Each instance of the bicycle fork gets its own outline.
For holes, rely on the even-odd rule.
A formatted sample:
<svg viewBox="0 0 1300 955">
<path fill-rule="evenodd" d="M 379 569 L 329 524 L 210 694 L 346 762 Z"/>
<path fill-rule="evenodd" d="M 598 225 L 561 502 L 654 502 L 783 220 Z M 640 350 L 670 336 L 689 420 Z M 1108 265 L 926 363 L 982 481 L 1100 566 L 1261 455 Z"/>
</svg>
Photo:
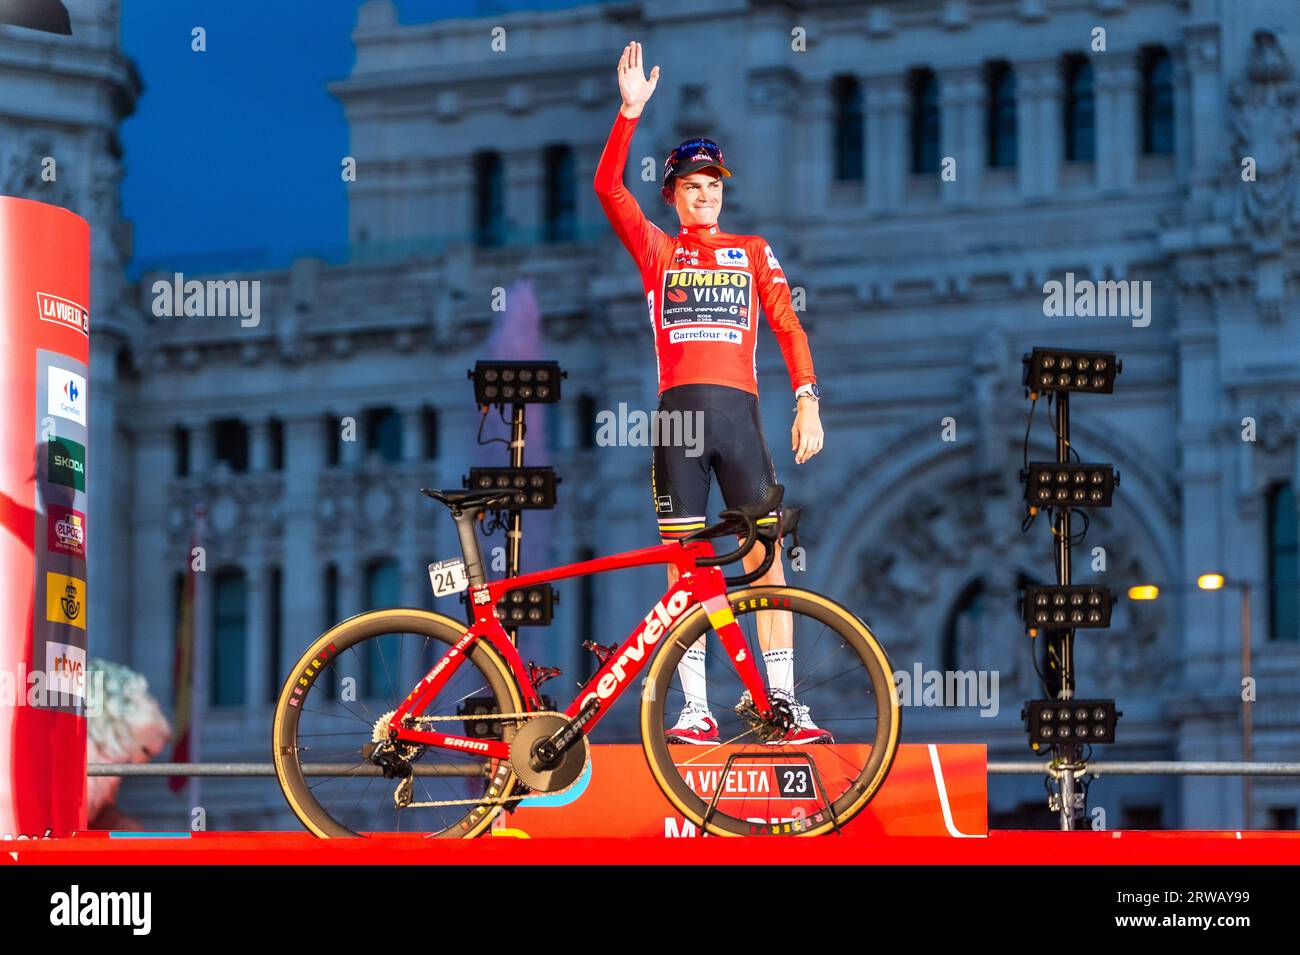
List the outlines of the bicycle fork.
<svg viewBox="0 0 1300 955">
<path fill-rule="evenodd" d="M 735 618 L 725 593 L 701 600 L 713 630 L 717 633 L 743 684 L 748 692 L 757 714 L 765 720 L 773 719 L 774 713 L 754 657 Z"/>
</svg>

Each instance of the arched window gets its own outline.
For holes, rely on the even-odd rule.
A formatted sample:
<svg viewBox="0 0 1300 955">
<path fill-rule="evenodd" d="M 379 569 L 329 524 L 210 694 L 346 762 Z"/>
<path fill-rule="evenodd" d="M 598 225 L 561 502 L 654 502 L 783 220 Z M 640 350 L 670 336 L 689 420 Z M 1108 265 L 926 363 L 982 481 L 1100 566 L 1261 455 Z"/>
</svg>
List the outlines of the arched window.
<svg viewBox="0 0 1300 955">
<path fill-rule="evenodd" d="M 190 432 L 186 427 L 177 424 L 173 431 L 174 462 L 173 475 L 177 477 L 187 477 L 189 473 Z"/>
<path fill-rule="evenodd" d="M 1271 640 L 1296 641 L 1300 636 L 1300 596 L 1297 582 L 1300 578 L 1300 549 L 1298 545 L 1298 520 L 1294 491 L 1291 483 L 1278 483 L 1269 489 L 1267 500 L 1269 634 Z"/>
<path fill-rule="evenodd" d="M 910 94 L 911 98 L 910 121 L 911 169 L 913 174 L 925 174 L 936 173 L 939 167 L 940 114 L 939 107 L 938 82 L 932 70 L 921 68 L 913 71 L 910 77 Z"/>
<path fill-rule="evenodd" d="M 245 681 L 247 646 L 247 590 L 245 574 L 239 569 L 223 569 L 215 575 L 213 587 L 212 617 L 213 621 L 210 657 L 210 683 L 211 703 L 216 706 L 242 705 L 245 701 Z"/>
<path fill-rule="evenodd" d="M 990 63 L 986 76 L 986 121 L 987 163 L 990 168 L 1013 168 L 1017 161 L 1017 125 L 1015 72 L 1007 62 Z"/>
<path fill-rule="evenodd" d="M 502 245 L 505 240 L 504 194 L 502 162 L 499 154 L 493 151 L 476 153 L 473 162 L 475 187 L 474 192 L 474 207 L 475 241 L 481 247 L 494 247 Z"/>
<path fill-rule="evenodd" d="M 1065 156 L 1066 161 L 1093 161 L 1095 140 L 1093 72 L 1091 64 L 1084 55 L 1074 55 L 1066 59 L 1064 72 L 1065 100 L 1064 114 Z"/>
<path fill-rule="evenodd" d="M 365 641 L 366 660 L 363 692 L 367 698 L 391 697 L 403 691 L 397 684 L 401 674 L 400 655 L 403 650 L 414 650 L 414 641 L 407 640 L 404 649 L 402 636 L 395 634 Z M 400 604 L 400 575 L 397 561 L 390 559 L 371 561 L 365 568 L 365 594 L 367 610 L 392 608 Z"/>
<path fill-rule="evenodd" d="M 241 420 L 232 418 L 215 421 L 212 426 L 213 430 L 214 453 L 216 461 L 226 463 L 234 473 L 247 471 L 249 458 L 249 430 L 247 424 Z"/>
<path fill-rule="evenodd" d="M 1168 53 L 1164 48 L 1156 47 L 1145 51 L 1142 59 L 1141 80 L 1141 102 L 1142 152 L 1149 155 L 1173 153 L 1174 145 L 1174 102 L 1172 72 L 1172 63 Z"/>
<path fill-rule="evenodd" d="M 945 622 L 941 648 L 941 665 L 946 672 L 970 667 L 973 662 L 989 659 L 990 653 L 979 653 L 972 643 L 986 633 L 984 618 L 997 615 L 1008 608 L 1004 598 L 990 596 L 984 577 L 979 577 L 969 582 L 962 590 L 952 605 Z M 1016 574 L 1016 595 L 1027 586 L 1035 585 L 1036 581 L 1024 574 Z M 972 651 L 978 652 L 972 659 Z"/>
<path fill-rule="evenodd" d="M 381 459 L 388 462 L 398 462 L 402 460 L 403 440 L 403 426 L 400 414 L 393 407 L 386 406 L 366 410 L 366 441 L 367 451 L 378 454 Z"/>
<path fill-rule="evenodd" d="M 863 176 L 863 111 L 861 87 L 855 76 L 843 75 L 835 78 L 832 84 L 832 96 L 834 107 L 833 145 L 835 160 L 835 180 L 840 181 L 862 180 Z"/>
<path fill-rule="evenodd" d="M 576 237 L 576 210 L 577 206 L 575 164 L 573 150 L 567 144 L 556 144 L 546 147 L 544 154 L 543 237 L 546 242 L 574 241 Z"/>
</svg>

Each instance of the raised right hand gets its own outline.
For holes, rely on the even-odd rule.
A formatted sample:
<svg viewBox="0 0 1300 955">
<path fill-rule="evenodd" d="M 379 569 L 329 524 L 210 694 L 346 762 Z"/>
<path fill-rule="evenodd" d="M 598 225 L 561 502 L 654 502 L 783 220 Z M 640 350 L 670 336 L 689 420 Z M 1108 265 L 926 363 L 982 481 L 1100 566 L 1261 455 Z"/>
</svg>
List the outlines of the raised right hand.
<svg viewBox="0 0 1300 955">
<path fill-rule="evenodd" d="M 659 74 L 659 66 L 654 66 L 648 79 L 644 75 L 641 44 L 633 41 L 624 48 L 617 67 L 617 74 L 622 103 L 621 112 L 629 118 L 635 118 L 652 95 L 657 85 Z"/>
</svg>

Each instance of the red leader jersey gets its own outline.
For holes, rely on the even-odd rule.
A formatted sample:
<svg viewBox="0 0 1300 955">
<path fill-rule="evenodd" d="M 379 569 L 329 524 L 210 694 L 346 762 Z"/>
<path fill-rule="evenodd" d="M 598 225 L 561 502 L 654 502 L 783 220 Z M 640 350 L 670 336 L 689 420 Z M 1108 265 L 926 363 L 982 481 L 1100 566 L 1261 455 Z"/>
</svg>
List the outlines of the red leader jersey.
<svg viewBox="0 0 1300 955">
<path fill-rule="evenodd" d="M 623 182 L 629 146 L 637 122 L 618 114 L 596 170 L 594 187 L 614 230 L 639 267 L 655 337 L 659 393 L 680 385 L 711 384 L 732 387 L 757 395 L 755 352 L 757 328 L 756 311 L 760 303 L 787 365 L 793 390 L 816 381 L 807 338 L 793 309 L 787 280 L 771 249 L 760 236 L 727 234 L 717 227 L 683 226 L 676 236 L 669 236 L 648 220 Z"/>
</svg>

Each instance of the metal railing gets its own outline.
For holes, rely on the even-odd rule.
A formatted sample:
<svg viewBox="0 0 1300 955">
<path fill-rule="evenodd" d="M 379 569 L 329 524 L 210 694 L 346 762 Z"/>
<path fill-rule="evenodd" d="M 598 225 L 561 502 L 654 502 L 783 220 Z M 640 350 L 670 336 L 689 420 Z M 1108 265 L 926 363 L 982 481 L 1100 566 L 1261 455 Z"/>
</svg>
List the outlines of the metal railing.
<svg viewBox="0 0 1300 955">
<path fill-rule="evenodd" d="M 1300 762 L 1127 761 L 1123 762 L 1095 761 L 1087 764 L 1086 773 L 1100 777 L 1108 775 L 1140 776 L 1151 775 L 1194 776 L 1300 776 Z M 275 777 L 274 764 L 269 763 L 154 763 L 144 764 L 92 763 L 88 765 L 88 776 L 152 777 Z M 988 775 L 1050 775 L 1050 766 L 1043 762 L 992 761 L 987 764 Z M 304 774 L 312 776 L 339 775 L 350 772 L 354 775 L 380 775 L 380 767 L 324 763 L 304 765 Z M 464 764 L 429 764 L 413 766 L 416 775 L 451 776 L 470 776 L 480 772 L 479 768 Z"/>
</svg>

